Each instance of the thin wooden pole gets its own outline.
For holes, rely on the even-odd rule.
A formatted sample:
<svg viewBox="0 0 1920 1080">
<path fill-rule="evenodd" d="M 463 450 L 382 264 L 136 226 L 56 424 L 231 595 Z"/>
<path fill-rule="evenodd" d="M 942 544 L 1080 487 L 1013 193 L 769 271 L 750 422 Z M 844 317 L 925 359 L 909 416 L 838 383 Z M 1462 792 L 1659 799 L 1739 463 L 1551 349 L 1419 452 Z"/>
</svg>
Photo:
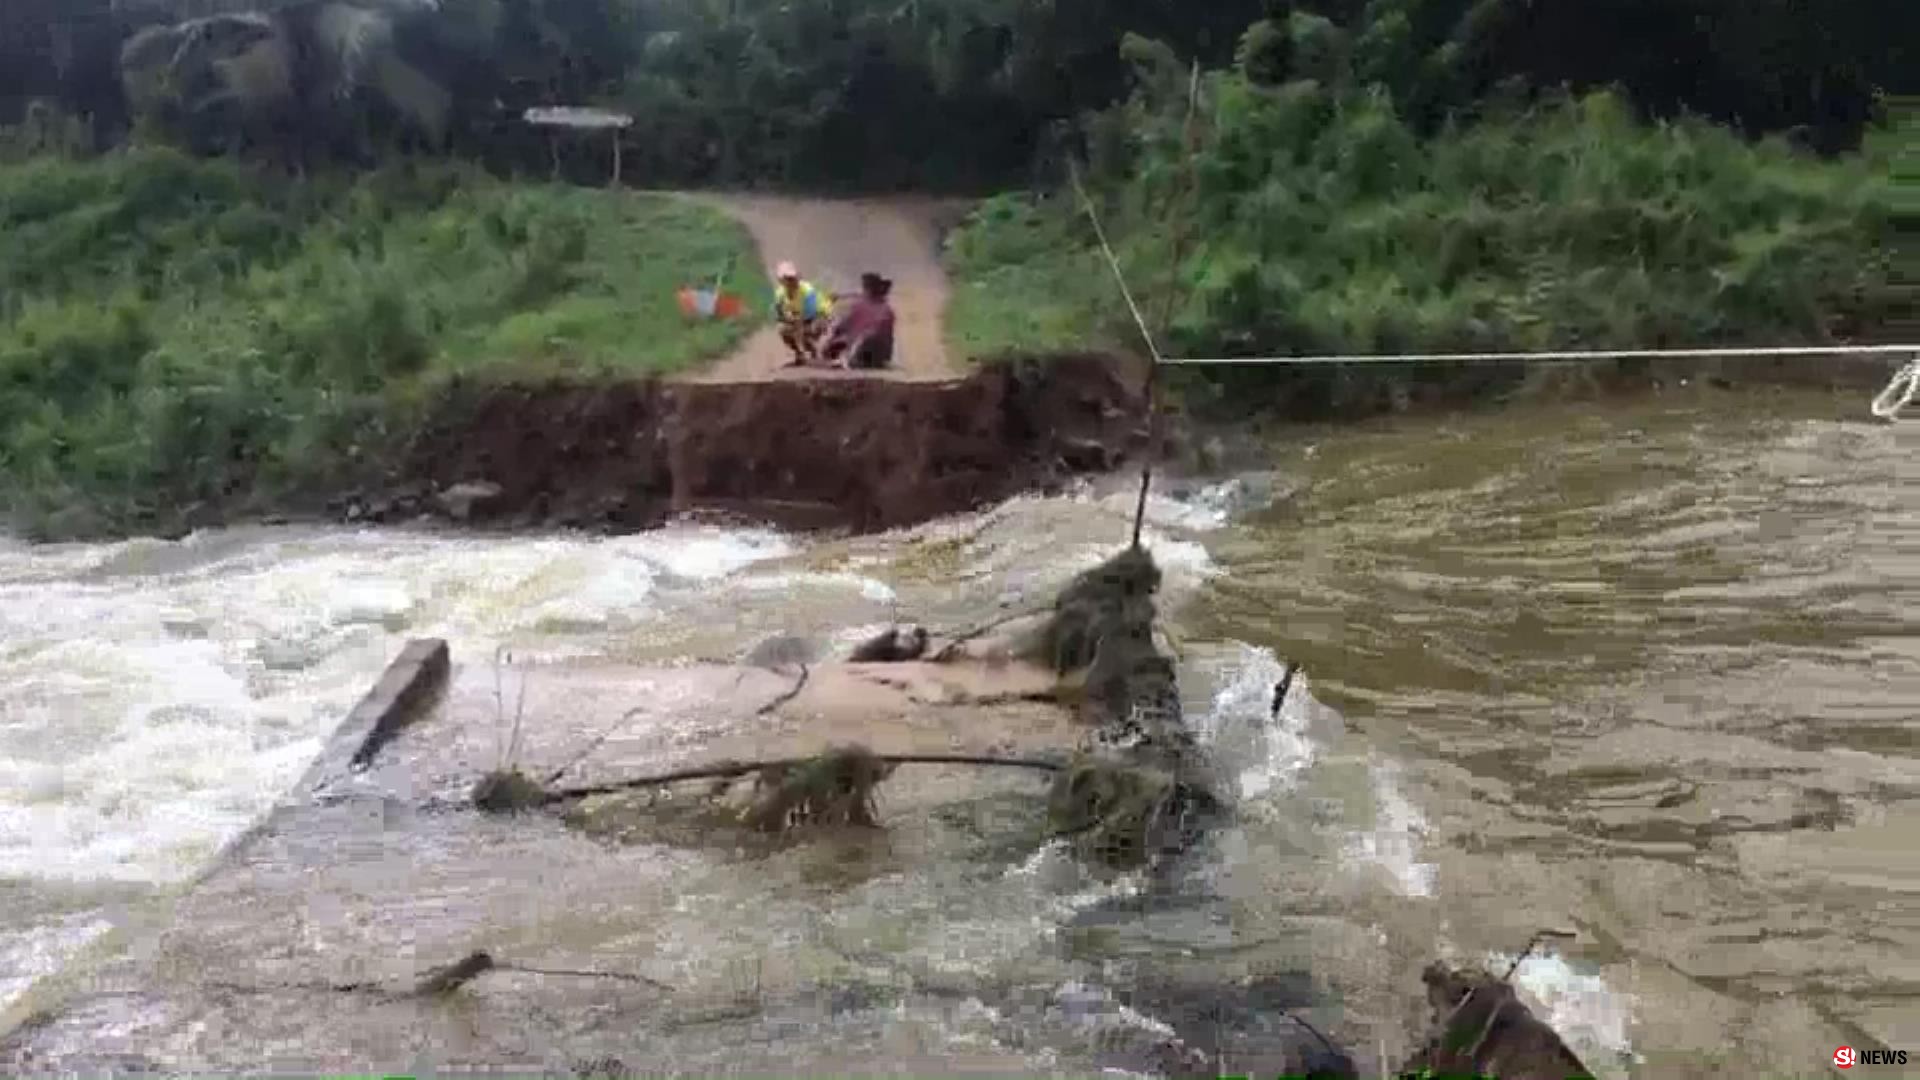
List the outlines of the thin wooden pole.
<svg viewBox="0 0 1920 1080">
<path fill-rule="evenodd" d="M 1131 540 L 1133 548 L 1140 548 L 1153 467 L 1153 456 L 1161 449 L 1162 425 L 1157 393 L 1158 374 L 1161 364 L 1156 349 L 1153 362 L 1149 369 L 1143 394 L 1149 414 L 1149 448 L 1144 459 Z M 1193 185 L 1194 129 L 1198 103 L 1201 68 L 1196 58 L 1191 70 L 1187 115 L 1183 125 L 1182 144 L 1187 161 L 1185 189 L 1181 198 L 1168 205 L 1170 216 L 1189 199 Z M 1158 337 L 1164 341 L 1170 324 L 1191 217 L 1190 213 L 1178 220 L 1173 241 L 1169 279 L 1158 327 Z"/>
</svg>

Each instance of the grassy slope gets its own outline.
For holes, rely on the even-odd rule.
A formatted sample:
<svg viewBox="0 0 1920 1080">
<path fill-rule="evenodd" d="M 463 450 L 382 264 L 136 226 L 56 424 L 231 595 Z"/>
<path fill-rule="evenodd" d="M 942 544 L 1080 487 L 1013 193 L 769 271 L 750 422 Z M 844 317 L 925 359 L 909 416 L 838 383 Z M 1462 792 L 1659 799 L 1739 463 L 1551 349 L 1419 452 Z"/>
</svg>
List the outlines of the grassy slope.
<svg viewBox="0 0 1920 1080">
<path fill-rule="evenodd" d="M 675 289 L 755 254 L 744 228 L 712 211 L 675 200 L 552 187 L 511 186 L 450 167 L 398 168 L 360 179 L 293 183 L 220 162 L 197 162 L 166 152 L 139 152 L 82 164 L 50 159 L 0 169 L 0 506 L 20 527 L 59 534 L 160 525 L 192 503 L 272 502 L 287 492 L 317 490 L 352 475 L 407 430 L 409 414 L 446 375 L 631 374 L 673 371 L 723 351 L 751 330 L 751 321 L 688 325 L 677 312 Z"/>
<path fill-rule="evenodd" d="M 1193 232 L 1167 346 L 1200 352 L 1398 351 L 1807 342 L 1874 332 L 1913 301 L 1913 287 L 1899 283 L 1896 236 L 1920 219 L 1894 179 L 1899 148 L 1917 145 L 1914 127 L 1879 134 L 1864 154 L 1839 162 L 1816 162 L 1775 143 L 1751 145 L 1706 124 L 1642 125 L 1604 94 L 1418 141 L 1398 123 L 1389 102 L 1362 94 L 1338 98 L 1306 83 L 1268 89 L 1227 76 L 1211 82 L 1217 115 L 1198 162 Z M 1139 345 L 1117 288 L 1071 198 L 1011 196 L 989 201 L 949 242 L 947 261 L 955 281 L 949 333 L 959 354 L 974 357 L 1075 344 Z M 1164 138 L 1154 144 L 1150 116 L 1125 116 L 1138 148 L 1124 179 L 1100 186 L 1103 219 L 1142 307 L 1157 322 L 1169 281 L 1166 218 L 1180 172 Z"/>
</svg>

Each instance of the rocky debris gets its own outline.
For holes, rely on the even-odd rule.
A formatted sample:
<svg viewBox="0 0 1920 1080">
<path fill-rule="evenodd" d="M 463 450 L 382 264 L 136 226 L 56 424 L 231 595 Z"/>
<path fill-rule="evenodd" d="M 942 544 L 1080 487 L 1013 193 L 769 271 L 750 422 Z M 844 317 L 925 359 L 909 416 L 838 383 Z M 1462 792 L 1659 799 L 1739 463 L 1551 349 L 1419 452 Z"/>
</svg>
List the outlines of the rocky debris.
<svg viewBox="0 0 1920 1080">
<path fill-rule="evenodd" d="M 1184 873 L 1207 830 L 1225 811 L 1208 759 L 1184 722 L 1173 662 L 1160 651 L 1154 633 L 1161 573 L 1146 549 L 1131 546 L 1074 579 L 1060 594 L 1050 617 L 1038 625 L 1004 629 L 1025 656 L 1053 669 L 1067 686 L 1077 686 L 1080 717 L 1091 729 L 1081 755 L 1057 776 L 1049 795 L 1048 820 L 1055 834 L 1068 837 L 1081 858 L 1108 869 L 1147 868 L 1152 874 L 1147 891 L 1127 902 L 1207 904 L 1207 897 L 1187 891 L 1200 877 Z M 1151 1021 L 1127 1025 L 1135 1034 L 1116 1045 L 1116 1067 L 1170 1078 L 1211 1077 L 1225 1074 L 1352 1078 L 1358 1073 L 1349 1054 L 1288 1008 L 1306 1004 L 1308 996 L 1288 987 L 1189 983 L 1181 986 L 1141 984 L 1126 988 L 1120 1001 Z"/>
<path fill-rule="evenodd" d="M 1059 597 L 1053 617 L 1041 637 L 1047 660 L 1057 671 L 1079 684 L 1082 715 L 1093 727 L 1095 744 L 1150 754 L 1164 767 L 1181 766 L 1174 758 L 1191 758 L 1193 745 L 1182 716 L 1173 663 L 1156 644 L 1154 597 L 1162 578 L 1146 549 L 1132 547 L 1075 579 Z"/>
<path fill-rule="evenodd" d="M 469 796 L 473 805 L 488 813 L 501 814 L 516 813 L 536 809 L 543 804 L 546 792 L 540 783 L 517 769 L 500 769 L 486 774 L 475 784 Z"/>
<path fill-rule="evenodd" d="M 1223 1074 L 1256 1077 L 1292 1077 L 1307 1080 L 1356 1080 L 1359 1071 L 1348 1054 L 1301 1014 L 1318 999 L 1304 973 L 1298 980 L 1283 976 L 1224 980 L 1164 977 L 1143 978 L 1120 990 L 1120 1000 L 1141 1014 L 1153 1016 L 1172 1029 L 1183 1061 L 1200 1061 L 1200 1069 L 1162 1070 L 1163 1077 L 1213 1080 Z"/>
<path fill-rule="evenodd" d="M 1537 1018 L 1519 1001 L 1512 985 L 1481 969 L 1451 967 L 1437 960 L 1425 969 L 1422 976 L 1434 1016 L 1434 1029 L 1426 1045 L 1400 1070 L 1403 1075 L 1419 1075 L 1430 1069 L 1433 1076 L 1497 1076 L 1505 1080 L 1591 1080 L 1595 1076 L 1567 1047 L 1551 1027 Z"/>
<path fill-rule="evenodd" d="M 1111 470 L 1116 462 L 1117 455 L 1115 449 L 1097 441 L 1088 439 L 1066 438 L 1057 443 L 1057 451 L 1061 462 L 1069 469 L 1081 472 L 1103 472 Z"/>
<path fill-rule="evenodd" d="M 914 626 L 909 630 L 893 626 L 855 647 L 850 657 L 850 663 L 895 663 L 921 659 L 928 651 L 929 635 L 924 627 Z"/>
<path fill-rule="evenodd" d="M 327 508 L 329 515 L 347 524 L 390 524 L 414 520 L 428 514 L 432 508 L 428 485 L 407 482 L 379 492 L 355 491 L 329 501 Z"/>
<path fill-rule="evenodd" d="M 768 637 L 755 644 L 741 659 L 742 664 L 749 667 L 775 671 L 794 666 L 818 663 L 819 649 L 810 641 L 797 635 L 777 634 Z"/>
<path fill-rule="evenodd" d="M 1176 807 L 1174 776 L 1160 769 L 1082 761 L 1063 773 L 1049 792 L 1048 815 L 1054 834 L 1073 838 L 1082 855 L 1103 866 L 1128 869 L 1148 864 L 1163 845 L 1165 816 Z"/>
<path fill-rule="evenodd" d="M 455 521 L 469 521 L 473 516 L 476 508 L 485 509 L 487 505 L 499 499 L 505 491 L 500 485 L 489 481 L 476 481 L 456 484 L 441 490 L 435 497 L 435 502 L 442 512 Z"/>
<path fill-rule="evenodd" d="M 879 783 L 891 775 L 894 766 L 861 747 L 846 747 L 791 767 L 779 766 L 759 771 L 754 782 L 754 799 L 741 815 L 742 824 L 759 832 L 779 832 L 802 826 L 877 828 L 879 824 L 874 792 Z"/>
<path fill-rule="evenodd" d="M 1193 846 L 1206 822 L 1222 809 L 1205 766 L 1184 723 L 1172 662 L 1160 653 L 1154 640 L 1154 596 L 1162 576 L 1144 548 L 1131 547 L 1073 580 L 1058 598 L 1052 617 L 1034 639 L 1041 661 L 1059 673 L 1090 729 L 1079 761 L 1057 777 L 1049 798 L 1049 819 L 1056 834 L 1070 837 L 1081 857 L 1115 870 L 1160 865 Z"/>
<path fill-rule="evenodd" d="M 990 1005 L 1007 1018 L 1004 1037 L 1030 1045 L 1065 1045 L 1092 1051 L 1095 1063 L 1108 1074 L 1162 1077 L 1168 1080 L 1214 1080 L 1220 1076 L 1287 1077 L 1302 1080 L 1355 1080 L 1359 1074 L 1348 1054 L 1304 1018 L 1301 1011 L 1317 1000 L 1309 980 L 1265 977 L 1254 979 L 1169 978 L 1144 974 L 1120 986 L 1076 981 L 1050 988 L 1030 986 L 1000 990 L 969 985 L 963 995 Z"/>
<path fill-rule="evenodd" d="M 1143 548 L 1131 547 L 1104 563 L 1078 576 L 1061 592 L 1043 635 L 1046 661 L 1062 674 L 1089 667 L 1097 658 L 1099 645 L 1110 635 L 1138 640 L 1143 628 L 1150 633 L 1154 611 L 1151 598 L 1161 584 L 1161 576 L 1150 555 Z"/>
<path fill-rule="evenodd" d="M 432 969 L 417 983 L 414 992 L 416 996 L 435 996 L 449 993 L 482 974 L 495 968 L 496 964 L 492 956 L 483 950 L 471 951 L 457 962 Z"/>
</svg>

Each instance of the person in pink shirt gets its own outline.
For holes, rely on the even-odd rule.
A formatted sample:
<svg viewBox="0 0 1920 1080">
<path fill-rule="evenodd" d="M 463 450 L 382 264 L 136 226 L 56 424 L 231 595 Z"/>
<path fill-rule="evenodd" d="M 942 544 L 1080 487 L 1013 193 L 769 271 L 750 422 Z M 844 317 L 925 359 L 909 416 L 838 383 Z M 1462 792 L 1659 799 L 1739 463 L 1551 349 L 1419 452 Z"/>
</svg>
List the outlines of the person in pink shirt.
<svg viewBox="0 0 1920 1080">
<path fill-rule="evenodd" d="M 882 368 L 891 365 L 894 339 L 895 315 L 888 301 L 893 282 L 876 273 L 870 272 L 862 274 L 862 295 L 852 303 L 833 328 L 824 349 L 825 356 L 848 368 Z"/>
</svg>

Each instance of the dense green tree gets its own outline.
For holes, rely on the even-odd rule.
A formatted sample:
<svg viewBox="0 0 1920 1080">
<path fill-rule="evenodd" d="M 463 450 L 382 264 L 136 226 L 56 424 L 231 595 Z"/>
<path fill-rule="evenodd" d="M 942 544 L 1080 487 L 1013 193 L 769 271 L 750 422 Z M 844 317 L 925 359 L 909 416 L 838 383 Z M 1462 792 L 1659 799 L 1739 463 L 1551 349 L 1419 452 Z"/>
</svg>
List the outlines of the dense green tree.
<svg viewBox="0 0 1920 1080">
<path fill-rule="evenodd" d="M 1660 119 L 1696 112 L 1755 136 L 1782 131 L 1826 153 L 1856 146 L 1883 93 L 1913 92 L 1920 5 L 1905 0 L 1208 0 L 614 0 L 11 0 L 0 13 L 0 122 L 19 121 L 32 98 L 54 99 L 110 140 L 122 129 L 130 107 L 168 137 L 206 150 L 263 147 L 283 157 L 369 159 L 393 145 L 433 145 L 507 166 L 545 167 L 548 143 L 517 119 L 528 104 L 620 104 L 637 115 L 629 146 L 650 181 L 979 187 L 1021 179 L 1053 129 L 1125 97 L 1135 68 L 1120 48 L 1130 33 L 1211 67 L 1234 63 L 1254 82 L 1274 86 L 1307 78 L 1327 87 L 1382 85 L 1413 129 L 1431 135 L 1450 118 L 1500 108 L 1543 90 L 1617 87 L 1639 111 Z"/>
<path fill-rule="evenodd" d="M 1795 130 L 1809 144 L 1828 152 L 1856 145 L 1880 91 L 1909 92 L 1914 88 L 1913 49 L 1920 40 L 1920 6 L 1902 0 L 1591 0 L 1369 0 L 1364 9 L 1340 22 L 1362 38 L 1385 39 L 1411 63 L 1376 66 L 1370 75 L 1385 79 L 1419 119 L 1430 122 L 1483 96 L 1504 80 L 1519 79 L 1539 88 L 1567 87 L 1579 91 L 1618 85 L 1635 105 L 1658 118 L 1693 112 L 1736 126 L 1749 135 Z M 1307 4 L 1321 9 L 1352 4 Z"/>
<path fill-rule="evenodd" d="M 118 93 L 117 48 L 127 26 L 107 0 L 10 0 L 0 6 L 0 124 L 16 123 L 25 116 L 29 103 L 39 98 L 58 103 L 86 119 L 104 141 L 124 126 L 124 110 Z"/>
</svg>

